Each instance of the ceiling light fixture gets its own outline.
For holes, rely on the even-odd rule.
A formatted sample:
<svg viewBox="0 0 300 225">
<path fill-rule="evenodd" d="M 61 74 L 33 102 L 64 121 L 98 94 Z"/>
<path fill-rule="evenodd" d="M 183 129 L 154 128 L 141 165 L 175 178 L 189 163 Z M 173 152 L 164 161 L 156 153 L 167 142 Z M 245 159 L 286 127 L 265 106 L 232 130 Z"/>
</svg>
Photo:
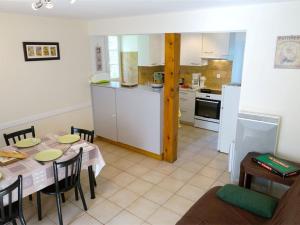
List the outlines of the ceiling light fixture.
<svg viewBox="0 0 300 225">
<path fill-rule="evenodd" d="M 32 8 L 33 10 L 37 10 L 43 7 L 44 6 L 48 9 L 52 9 L 54 6 L 53 2 L 51 1 L 53 0 L 35 0 L 32 4 Z M 77 1 L 75 0 L 70 0 L 70 4 L 73 4 Z"/>
</svg>

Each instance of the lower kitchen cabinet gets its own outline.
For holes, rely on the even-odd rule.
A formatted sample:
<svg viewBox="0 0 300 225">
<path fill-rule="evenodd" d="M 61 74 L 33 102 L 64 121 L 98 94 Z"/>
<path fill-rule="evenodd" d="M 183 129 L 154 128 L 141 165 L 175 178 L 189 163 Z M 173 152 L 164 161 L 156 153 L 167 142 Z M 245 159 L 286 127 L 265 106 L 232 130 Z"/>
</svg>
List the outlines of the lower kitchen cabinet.
<svg viewBox="0 0 300 225">
<path fill-rule="evenodd" d="M 162 135 L 161 130 L 161 117 L 162 113 L 161 106 L 161 94 L 142 90 L 135 90 L 129 89 L 121 88 L 116 90 L 117 114 L 118 141 L 144 150 L 152 152 L 156 154 L 160 154 L 161 150 L 161 139 Z"/>
<path fill-rule="evenodd" d="M 115 89 L 111 88 L 106 88 L 102 87 L 96 86 L 91 86 L 91 92 L 93 108 L 94 128 L 96 135 L 115 141 L 117 141 L 117 130 L 116 111 L 116 107 L 115 100 L 116 96 Z"/>
<path fill-rule="evenodd" d="M 183 122 L 191 124 L 194 124 L 195 106 L 195 91 L 189 90 L 180 90 L 179 93 L 179 102 L 181 114 L 180 121 Z"/>
<path fill-rule="evenodd" d="M 115 88 L 98 85 L 92 85 L 91 88 L 93 110 L 95 135 L 125 144 L 153 153 L 157 155 L 161 155 L 162 149 L 162 135 L 163 113 L 163 91 L 155 91 L 150 87 L 123 88 L 121 87 Z"/>
</svg>

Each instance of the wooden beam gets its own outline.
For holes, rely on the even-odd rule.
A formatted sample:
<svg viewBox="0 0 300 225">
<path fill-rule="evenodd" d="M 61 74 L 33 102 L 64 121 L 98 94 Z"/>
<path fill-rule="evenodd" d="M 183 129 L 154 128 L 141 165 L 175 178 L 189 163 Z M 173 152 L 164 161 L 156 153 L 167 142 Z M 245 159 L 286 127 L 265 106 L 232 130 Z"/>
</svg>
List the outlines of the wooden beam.
<svg viewBox="0 0 300 225">
<path fill-rule="evenodd" d="M 179 99 L 179 89 L 178 82 L 179 78 L 180 62 L 180 34 L 172 33 L 166 33 L 165 36 L 165 72 L 164 99 L 164 160 L 171 162 L 176 161 L 177 157 L 177 149 L 178 127 L 178 121 Z"/>
</svg>

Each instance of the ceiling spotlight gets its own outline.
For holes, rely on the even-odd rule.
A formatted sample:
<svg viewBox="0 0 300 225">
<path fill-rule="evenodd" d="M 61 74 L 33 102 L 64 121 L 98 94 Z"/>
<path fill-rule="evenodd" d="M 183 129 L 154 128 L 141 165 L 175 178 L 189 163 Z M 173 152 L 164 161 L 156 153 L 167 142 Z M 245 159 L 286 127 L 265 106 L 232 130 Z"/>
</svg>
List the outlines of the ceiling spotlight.
<svg viewBox="0 0 300 225">
<path fill-rule="evenodd" d="M 37 10 L 41 8 L 43 5 L 42 0 L 39 0 L 32 3 L 32 8 L 33 10 Z"/>
<path fill-rule="evenodd" d="M 52 0 L 34 0 L 32 4 L 32 8 L 33 10 L 37 10 L 43 7 L 44 6 L 48 9 L 52 9 L 54 7 L 54 3 L 53 5 Z M 70 4 L 73 4 L 77 1 L 75 0 L 69 0 Z"/>
<path fill-rule="evenodd" d="M 54 6 L 52 2 L 50 1 L 52 0 L 44 0 L 45 2 L 45 7 L 49 9 L 52 9 Z"/>
</svg>

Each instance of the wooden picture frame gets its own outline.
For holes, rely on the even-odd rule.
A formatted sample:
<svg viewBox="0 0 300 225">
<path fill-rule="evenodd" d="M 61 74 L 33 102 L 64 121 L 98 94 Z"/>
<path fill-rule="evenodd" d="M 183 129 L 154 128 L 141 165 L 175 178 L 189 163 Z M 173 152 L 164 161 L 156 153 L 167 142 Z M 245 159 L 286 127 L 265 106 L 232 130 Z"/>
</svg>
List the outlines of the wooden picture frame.
<svg viewBox="0 0 300 225">
<path fill-rule="evenodd" d="M 23 46 L 24 56 L 25 61 L 35 61 L 54 60 L 60 60 L 60 54 L 59 43 L 57 42 L 23 42 Z"/>
</svg>

